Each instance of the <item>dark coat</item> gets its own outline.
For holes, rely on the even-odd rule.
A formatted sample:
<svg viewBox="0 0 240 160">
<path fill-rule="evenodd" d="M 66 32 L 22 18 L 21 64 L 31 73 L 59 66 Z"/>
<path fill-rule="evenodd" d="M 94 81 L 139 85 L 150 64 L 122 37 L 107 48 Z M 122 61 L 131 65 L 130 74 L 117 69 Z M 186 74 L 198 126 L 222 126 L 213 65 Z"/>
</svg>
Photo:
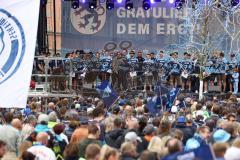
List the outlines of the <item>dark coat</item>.
<svg viewBox="0 0 240 160">
<path fill-rule="evenodd" d="M 106 132 L 105 138 L 106 144 L 107 144 L 112 147 L 119 149 L 121 145 L 124 141 L 125 131 L 122 129 L 116 129 L 111 131 L 107 133 Z"/>
</svg>

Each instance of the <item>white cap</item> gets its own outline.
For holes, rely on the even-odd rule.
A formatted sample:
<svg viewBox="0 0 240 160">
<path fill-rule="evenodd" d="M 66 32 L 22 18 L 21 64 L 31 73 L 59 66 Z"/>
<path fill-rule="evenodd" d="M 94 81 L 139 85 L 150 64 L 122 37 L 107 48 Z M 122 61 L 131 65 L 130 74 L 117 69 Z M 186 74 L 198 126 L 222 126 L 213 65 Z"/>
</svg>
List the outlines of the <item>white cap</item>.
<svg viewBox="0 0 240 160">
<path fill-rule="evenodd" d="M 125 136 L 125 141 L 137 141 L 142 142 L 141 138 L 134 132 L 128 132 Z"/>
<path fill-rule="evenodd" d="M 178 111 L 178 110 L 177 106 L 172 106 L 171 111 L 173 113 L 177 113 Z"/>
</svg>

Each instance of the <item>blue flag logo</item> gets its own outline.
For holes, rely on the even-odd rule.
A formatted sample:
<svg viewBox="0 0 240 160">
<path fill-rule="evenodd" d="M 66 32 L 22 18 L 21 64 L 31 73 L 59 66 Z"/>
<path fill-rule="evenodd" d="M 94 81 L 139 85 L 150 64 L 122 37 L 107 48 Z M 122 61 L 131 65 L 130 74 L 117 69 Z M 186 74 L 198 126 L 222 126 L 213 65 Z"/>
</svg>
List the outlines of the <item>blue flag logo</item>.
<svg viewBox="0 0 240 160">
<path fill-rule="evenodd" d="M 100 85 L 97 88 L 97 90 L 103 100 L 104 103 L 107 108 L 109 108 L 118 98 L 119 97 L 117 93 L 113 89 L 109 83 L 109 81 L 105 80 L 106 81 L 102 81 Z"/>
</svg>

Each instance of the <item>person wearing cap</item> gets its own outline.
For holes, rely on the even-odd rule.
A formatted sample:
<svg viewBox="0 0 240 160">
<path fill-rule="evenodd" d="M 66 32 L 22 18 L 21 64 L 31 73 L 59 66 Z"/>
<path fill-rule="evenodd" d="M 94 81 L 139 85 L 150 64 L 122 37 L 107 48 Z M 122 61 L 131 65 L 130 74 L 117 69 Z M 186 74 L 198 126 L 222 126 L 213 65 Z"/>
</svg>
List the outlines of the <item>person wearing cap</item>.
<svg viewBox="0 0 240 160">
<path fill-rule="evenodd" d="M 184 116 L 180 116 L 176 119 L 176 123 L 175 128 L 181 130 L 183 133 L 183 144 L 185 144 L 188 139 L 192 137 L 193 137 L 194 133 L 191 127 L 187 126 L 186 123 L 186 118 Z"/>
<path fill-rule="evenodd" d="M 44 114 L 40 114 L 38 117 L 38 119 L 37 123 L 38 123 L 35 128 L 35 130 L 37 133 L 44 132 L 48 132 L 50 130 L 48 126 L 48 123 L 49 119 L 48 115 Z"/>
<path fill-rule="evenodd" d="M 157 131 L 155 127 L 152 125 L 150 124 L 146 126 L 143 130 L 143 132 L 144 136 L 141 138 L 142 140 L 141 144 L 142 148 L 143 151 L 147 149 L 150 142 L 152 138 L 156 135 L 156 131 Z"/>
<path fill-rule="evenodd" d="M 218 129 L 220 130 L 215 131 L 213 135 L 213 141 L 216 142 L 214 143 L 219 142 L 223 143 L 229 141 L 231 137 L 231 134 L 230 134 L 224 130 L 222 129 Z"/>
</svg>

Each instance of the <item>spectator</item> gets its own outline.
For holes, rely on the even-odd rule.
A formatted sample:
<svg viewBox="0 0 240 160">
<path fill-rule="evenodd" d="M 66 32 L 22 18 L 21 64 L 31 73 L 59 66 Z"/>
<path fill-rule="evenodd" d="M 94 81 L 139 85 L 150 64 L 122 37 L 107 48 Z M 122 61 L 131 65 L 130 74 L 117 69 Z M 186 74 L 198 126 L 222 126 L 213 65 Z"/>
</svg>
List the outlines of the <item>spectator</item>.
<svg viewBox="0 0 240 160">
<path fill-rule="evenodd" d="M 122 128 L 123 124 L 123 120 L 121 118 L 117 117 L 118 118 L 115 118 L 113 123 L 114 125 L 114 129 L 111 131 L 107 133 L 106 133 L 105 137 L 106 143 L 107 144 L 112 147 L 119 149 L 124 140 L 124 132 L 125 132 Z"/>
<path fill-rule="evenodd" d="M 89 144 L 87 148 L 86 149 L 86 153 L 85 154 L 86 160 L 96 160 L 100 159 L 100 151 L 101 149 L 99 145 L 97 144 Z"/>
<path fill-rule="evenodd" d="M 7 151 L 7 145 L 4 141 L 0 140 L 0 158 L 3 158 Z"/>
<path fill-rule="evenodd" d="M 224 160 L 224 156 L 226 152 L 226 151 L 228 148 L 228 144 L 223 142 L 216 142 L 218 143 L 214 143 L 213 146 L 213 150 L 216 157 L 216 160 Z"/>
<path fill-rule="evenodd" d="M 136 160 L 137 158 L 136 145 L 133 143 L 129 141 L 130 142 L 124 142 L 121 146 L 121 150 L 120 148 L 121 154 L 121 158 L 119 159 L 124 160 Z"/>
<path fill-rule="evenodd" d="M 79 160 L 79 148 L 77 143 L 69 143 L 66 147 L 63 154 L 64 156 L 64 160 Z M 94 150 L 91 151 L 94 152 Z"/>
<path fill-rule="evenodd" d="M 142 152 L 142 153 L 139 160 L 158 160 L 157 154 L 156 154 L 153 152 L 147 151 L 146 151 Z"/>
<path fill-rule="evenodd" d="M 41 132 L 40 134 L 39 132 L 36 138 L 37 143 L 33 146 L 28 149 L 27 151 L 30 152 L 36 156 L 38 160 L 56 160 L 55 154 L 54 153 L 50 148 L 46 147 L 48 144 L 48 134 L 45 132 Z"/>
<path fill-rule="evenodd" d="M 19 143 L 18 143 L 20 140 L 20 134 L 19 130 L 18 130 L 11 125 L 11 123 L 13 119 L 13 114 L 9 112 L 6 112 L 4 115 L 6 123 L 6 124 L 0 126 L 0 140 L 6 142 L 7 149 L 8 151 L 2 159 L 4 160 L 11 159 L 17 159 L 17 155 L 16 154 L 18 150 Z"/>
<path fill-rule="evenodd" d="M 101 146 L 101 142 L 97 139 L 99 139 L 100 132 L 99 128 L 95 125 L 94 124 L 90 124 L 88 127 L 88 137 L 82 140 L 79 145 L 79 151 L 80 151 L 79 153 L 81 158 L 85 158 L 86 149 L 89 144 L 99 144 L 97 145 Z"/>
<path fill-rule="evenodd" d="M 119 154 L 117 150 L 106 145 L 102 147 L 100 154 L 100 156 L 99 160 L 118 160 L 119 158 Z"/>
<path fill-rule="evenodd" d="M 207 141 L 210 136 L 210 131 L 209 127 L 205 126 L 200 126 L 202 127 L 199 127 L 197 131 L 192 138 L 188 139 L 186 143 L 186 148 L 184 149 L 188 150 L 200 147 L 200 146 L 208 144 L 207 143 Z"/>
</svg>

